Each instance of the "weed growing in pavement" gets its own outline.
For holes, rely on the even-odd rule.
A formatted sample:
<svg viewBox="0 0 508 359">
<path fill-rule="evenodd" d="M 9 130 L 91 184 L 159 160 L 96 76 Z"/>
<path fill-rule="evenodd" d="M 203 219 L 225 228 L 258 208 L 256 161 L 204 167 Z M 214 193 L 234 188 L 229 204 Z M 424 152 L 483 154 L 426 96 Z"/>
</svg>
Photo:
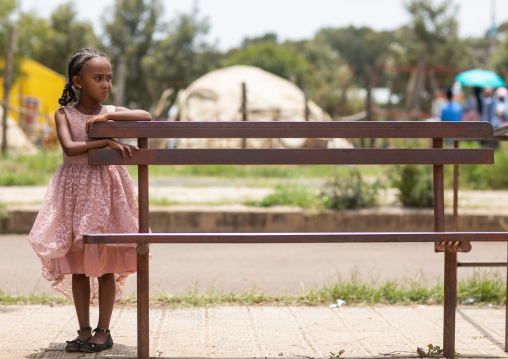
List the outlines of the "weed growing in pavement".
<svg viewBox="0 0 508 359">
<path fill-rule="evenodd" d="M 329 359 L 340 359 L 342 354 L 346 351 L 343 349 L 341 350 L 337 353 L 330 352 Z"/>
<path fill-rule="evenodd" d="M 431 344 L 427 345 L 428 349 L 426 352 L 423 348 L 417 346 L 417 353 L 420 358 L 430 357 L 432 358 L 436 357 L 440 357 L 443 351 L 439 346 L 434 346 Z"/>
</svg>

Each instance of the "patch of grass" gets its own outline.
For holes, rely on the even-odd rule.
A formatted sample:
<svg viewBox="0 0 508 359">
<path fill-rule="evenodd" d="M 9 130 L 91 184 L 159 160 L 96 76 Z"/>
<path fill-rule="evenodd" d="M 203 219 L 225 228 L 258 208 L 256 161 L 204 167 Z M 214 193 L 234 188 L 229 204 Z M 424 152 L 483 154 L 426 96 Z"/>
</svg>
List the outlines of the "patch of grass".
<svg viewBox="0 0 508 359">
<path fill-rule="evenodd" d="M 474 299 L 474 303 L 487 303 L 500 304 L 504 302 L 504 298 L 500 296 L 505 296 L 506 292 L 506 283 L 498 274 L 494 274 L 487 272 L 487 274 L 477 274 L 466 281 L 462 281 L 458 282 L 457 297 L 459 303 L 470 298 Z"/>
<path fill-rule="evenodd" d="M 212 289 L 205 292 L 200 292 L 196 290 L 189 290 L 188 292 L 181 294 L 174 294 L 163 291 L 159 291 L 154 299 L 156 302 L 166 304 L 179 306 L 204 306 L 222 304 L 248 305 L 257 304 L 268 304 L 272 305 L 278 303 L 289 304 L 288 300 L 291 296 L 272 295 L 259 292 L 254 290 L 237 293 L 233 292 L 225 293 L 220 293 Z"/>
<path fill-rule="evenodd" d="M 266 196 L 260 201 L 250 201 L 245 204 L 249 205 L 267 207 L 279 205 L 284 205 L 295 206 L 306 209 L 321 209 L 326 208 L 336 210 L 341 210 L 374 207 L 378 204 L 378 192 L 381 187 L 380 181 L 376 181 L 372 184 L 367 184 L 364 180 L 358 168 L 354 167 L 347 167 L 340 174 L 336 173 L 332 178 L 319 188 L 291 183 L 279 184 L 275 186 L 274 192 Z"/>
<path fill-rule="evenodd" d="M 398 198 L 402 205 L 408 207 L 431 208 L 433 205 L 433 190 L 432 167 L 428 166 L 408 165 L 394 166 L 396 175 L 392 180 L 393 187 L 399 189 Z"/>
<path fill-rule="evenodd" d="M 396 304 L 400 305 L 421 304 L 431 305 L 443 303 L 443 283 L 438 283 L 430 285 L 421 280 L 408 281 L 403 284 L 399 282 L 391 281 L 380 282 L 376 281 L 361 281 L 353 274 L 349 279 L 339 280 L 316 289 L 309 290 L 300 294 L 268 294 L 253 290 L 239 293 L 219 293 L 213 289 L 203 292 L 192 290 L 182 294 L 174 294 L 160 290 L 153 299 L 157 303 L 179 307 L 217 305 L 304 305 L 314 306 L 334 304 L 337 299 L 342 299 L 349 305 Z M 506 290 L 504 280 L 499 277 L 488 274 L 486 275 L 476 275 L 470 278 L 462 280 L 458 283 L 458 303 L 467 298 L 475 298 L 475 304 L 490 304 L 499 305 L 504 303 Z"/>
<path fill-rule="evenodd" d="M 6 294 L 2 291 L 0 291 L 0 305 L 45 305 L 68 304 L 72 304 L 71 300 L 65 297 L 51 294 L 37 294 L 31 293 L 27 295 L 10 295 Z"/>
<path fill-rule="evenodd" d="M 343 170 L 343 166 L 311 165 L 245 165 L 241 166 L 223 165 L 177 165 L 173 166 L 149 166 L 149 173 L 151 177 L 194 177 L 192 176 L 205 177 L 240 178 L 273 178 L 282 179 L 306 177 L 309 178 L 317 178 L 330 177 Z M 128 171 L 133 177 L 137 175 L 137 166 L 127 166 Z M 375 167 L 364 169 L 370 173 L 375 172 Z"/>
<path fill-rule="evenodd" d="M 367 184 L 364 180 L 358 168 L 352 167 L 345 173 L 336 176 L 325 184 L 320 192 L 324 207 L 331 209 L 338 210 L 355 209 L 362 208 L 375 207 L 378 202 L 378 191 L 382 186 L 380 181 L 378 180 L 371 184 Z"/>
<path fill-rule="evenodd" d="M 494 151 L 494 165 L 459 165 L 459 176 L 460 188 L 465 189 L 482 190 L 491 189 L 504 189 L 508 188 L 508 177 L 505 175 L 508 170 L 508 155 L 501 146 Z M 445 183 L 448 188 L 452 188 L 453 184 L 453 166 L 445 166 Z M 476 142 L 461 142 L 460 148 L 480 148 L 481 146 Z"/>
<path fill-rule="evenodd" d="M 335 282 L 297 294 L 269 294 L 254 290 L 238 292 L 221 293 L 213 289 L 202 291 L 192 289 L 181 294 L 176 294 L 164 291 L 158 291 L 151 299 L 152 303 L 181 307 L 199 307 L 213 305 L 296 305 L 311 306 L 328 305 L 342 299 L 349 305 L 395 304 L 399 305 L 422 304 L 430 305 L 443 303 L 443 283 L 438 283 L 430 285 L 421 280 L 405 281 L 404 283 L 392 281 L 377 282 L 377 280 L 363 281 L 353 274 L 347 279 L 340 278 Z M 457 295 L 459 303 L 468 298 L 473 298 L 475 304 L 489 304 L 500 305 L 504 303 L 506 294 L 505 282 L 501 277 L 488 273 L 482 275 L 478 274 L 466 279 L 459 281 Z M 0 305 L 69 304 L 72 302 L 65 297 L 48 294 L 8 295 L 0 291 Z M 125 297 L 122 304 L 130 304 L 136 302 L 135 293 Z"/>
<path fill-rule="evenodd" d="M 0 167 L 2 170 L 0 173 L 0 186 L 17 186 L 40 185 L 47 185 L 52 175 L 56 169 L 62 162 L 62 156 L 61 152 L 51 151 L 46 151 L 36 155 L 25 155 L 0 157 Z"/>
<path fill-rule="evenodd" d="M 179 203 L 179 202 L 168 200 L 170 199 L 164 198 L 150 198 L 149 201 L 149 205 L 152 206 L 169 206 L 174 205 Z"/>
<path fill-rule="evenodd" d="M 279 184 L 275 186 L 274 192 L 266 196 L 260 201 L 251 201 L 246 204 L 263 207 L 268 207 L 280 205 L 296 206 L 307 209 L 312 208 L 320 208 L 323 206 L 320 195 L 307 186 L 296 184 Z"/>
</svg>

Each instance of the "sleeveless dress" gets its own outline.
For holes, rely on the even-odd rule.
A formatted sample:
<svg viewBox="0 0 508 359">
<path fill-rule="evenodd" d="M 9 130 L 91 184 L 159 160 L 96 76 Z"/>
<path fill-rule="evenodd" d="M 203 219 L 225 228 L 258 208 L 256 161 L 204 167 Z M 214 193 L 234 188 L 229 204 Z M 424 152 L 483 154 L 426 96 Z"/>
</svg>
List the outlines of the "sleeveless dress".
<svg viewBox="0 0 508 359">
<path fill-rule="evenodd" d="M 116 287 L 116 301 L 122 300 L 122 292 L 120 286 L 124 284 L 128 275 L 136 271 L 136 244 L 83 244 L 83 234 L 116 233 L 138 233 L 138 207 L 134 185 L 125 167 L 114 165 L 88 165 L 88 153 L 76 156 L 68 156 L 63 153 L 63 163 L 57 168 L 47 188 L 41 208 L 28 238 L 30 244 L 42 262 L 42 276 L 52 282 L 52 288 L 62 293 L 72 300 L 72 274 L 84 274 L 91 279 L 91 303 L 97 303 L 98 295 L 98 283 L 97 278 L 107 273 L 115 273 Z M 93 116 L 83 114 L 70 105 L 64 108 L 70 132 L 74 141 L 84 141 L 89 140 L 86 130 L 86 121 Z M 115 112 L 115 106 L 103 106 L 100 113 Z"/>
</svg>

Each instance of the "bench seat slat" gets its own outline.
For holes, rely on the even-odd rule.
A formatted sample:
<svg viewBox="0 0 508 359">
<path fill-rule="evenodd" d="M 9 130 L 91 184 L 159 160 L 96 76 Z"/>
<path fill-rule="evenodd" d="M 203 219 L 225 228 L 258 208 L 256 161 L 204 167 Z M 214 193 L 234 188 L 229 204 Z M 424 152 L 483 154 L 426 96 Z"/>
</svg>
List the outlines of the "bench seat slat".
<svg viewBox="0 0 508 359">
<path fill-rule="evenodd" d="M 283 121 L 219 122 L 191 122 L 159 121 L 143 122 L 120 121 L 116 122 L 95 123 L 88 135 L 93 138 L 108 137 L 157 138 L 458 138 L 491 138 L 493 134 L 493 129 L 489 122 L 435 122 L 385 121 L 375 122 L 369 121 L 341 122 L 320 121 L 298 122 Z"/>
<path fill-rule="evenodd" d="M 132 157 L 123 158 L 119 150 L 103 149 L 95 149 L 89 150 L 89 163 L 99 165 L 108 164 L 143 165 L 170 165 L 211 164 L 236 165 L 245 164 L 259 165 L 282 164 L 348 164 L 352 165 L 369 164 L 488 164 L 494 164 L 493 149 L 453 149 L 449 148 L 443 149 L 365 149 L 360 149 L 142 149 L 134 152 Z"/>
<path fill-rule="evenodd" d="M 493 241 L 508 241 L 508 232 L 388 232 L 373 233 L 351 232 L 325 232 L 323 233 L 159 233 L 115 234 L 88 234 L 83 236 L 84 243 L 135 243 L 139 242 L 148 243 L 364 243 L 387 242 L 420 242 Z"/>
</svg>

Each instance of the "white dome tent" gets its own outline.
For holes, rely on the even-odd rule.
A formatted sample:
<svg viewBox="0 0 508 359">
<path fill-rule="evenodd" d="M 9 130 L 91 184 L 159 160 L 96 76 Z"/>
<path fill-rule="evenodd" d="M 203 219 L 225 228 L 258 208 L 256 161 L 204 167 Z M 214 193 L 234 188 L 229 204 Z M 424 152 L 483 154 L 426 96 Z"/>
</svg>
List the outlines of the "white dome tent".
<svg viewBox="0 0 508 359">
<path fill-rule="evenodd" d="M 178 93 L 176 104 L 179 112 L 169 120 L 177 118 L 181 121 L 242 121 L 244 113 L 242 109 L 243 86 L 245 86 L 246 104 L 246 109 L 245 113 L 248 121 L 305 121 L 305 95 L 296 85 L 289 81 L 256 67 L 240 65 L 215 70 L 197 79 L 185 89 Z M 326 146 L 326 139 L 317 140 L 313 139 L 247 139 L 247 148 L 286 147 L 290 148 Z M 183 139 L 178 141 L 177 148 L 214 148 L 241 147 L 241 139 Z M 310 99 L 307 103 L 309 121 L 331 121 L 331 117 Z M 343 141 L 341 147 L 352 147 L 347 141 Z"/>
</svg>

